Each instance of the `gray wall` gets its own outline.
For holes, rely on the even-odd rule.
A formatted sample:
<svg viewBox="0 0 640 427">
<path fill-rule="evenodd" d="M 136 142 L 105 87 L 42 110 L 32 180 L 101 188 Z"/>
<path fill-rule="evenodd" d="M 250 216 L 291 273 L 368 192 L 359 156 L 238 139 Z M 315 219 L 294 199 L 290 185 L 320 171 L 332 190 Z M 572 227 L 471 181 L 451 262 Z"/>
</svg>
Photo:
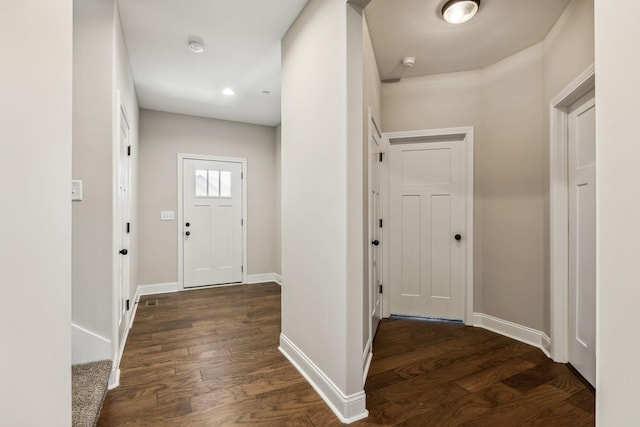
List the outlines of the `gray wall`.
<svg viewBox="0 0 640 427">
<path fill-rule="evenodd" d="M 640 345 L 637 338 L 640 322 L 638 315 L 638 302 L 640 298 L 640 265 L 638 261 L 640 250 L 640 196 L 638 159 L 640 155 L 637 133 L 637 116 L 640 109 L 640 85 L 637 76 L 640 60 L 638 45 L 640 30 L 637 19 L 640 14 L 640 3 L 636 0 L 595 0 L 596 103 L 597 107 L 596 126 L 598 222 L 597 287 L 597 332 L 596 425 L 601 426 L 640 426 L 640 412 L 638 408 L 638 387 L 640 372 L 636 367 L 640 356 Z"/>
<path fill-rule="evenodd" d="M 248 274 L 276 273 L 276 203 L 275 128 L 147 110 L 141 110 L 140 119 L 139 195 L 140 251 L 138 284 L 157 284 L 177 281 L 177 226 L 177 154 L 183 153 L 247 158 L 248 213 L 247 222 L 248 248 Z M 175 211 L 176 221 L 160 221 L 160 213 L 164 210 Z"/>
<path fill-rule="evenodd" d="M 474 284 L 474 311 L 491 315 L 549 333 L 550 325 L 549 315 L 548 166 L 549 139 L 548 120 L 550 99 L 593 62 L 593 0 L 573 0 L 543 42 L 483 70 L 405 79 L 399 83 L 382 85 L 383 131 L 411 130 L 471 125 L 475 127 Z"/>
<path fill-rule="evenodd" d="M 362 391 L 363 262 L 363 186 L 362 113 L 363 109 L 362 66 L 362 17 L 342 0 L 311 0 L 284 37 L 282 44 L 282 258 L 283 287 L 282 292 L 282 333 L 292 342 L 346 395 Z"/>
<path fill-rule="evenodd" d="M 115 105 L 115 93 L 119 90 L 130 120 L 132 153 L 131 170 L 131 208 L 133 231 L 131 236 L 130 259 L 131 266 L 130 277 L 131 299 L 135 291 L 137 263 L 136 236 L 137 138 L 138 106 L 126 49 L 114 0 L 75 0 L 74 5 L 73 101 L 73 179 L 83 180 L 83 201 L 73 203 L 73 323 L 86 329 L 108 340 L 112 340 L 113 326 L 113 219 L 113 147 L 118 135 L 114 131 L 117 109 Z"/>
<path fill-rule="evenodd" d="M 0 15 L 0 50 L 3 56 L 0 71 L 1 116 L 0 137 L 2 152 L 0 159 L 0 187 L 3 197 L 0 207 L 0 265 L 3 276 L 3 295 L 0 301 L 0 327 L 2 339 L 1 361 L 4 368 L 0 385 L 0 412 L 3 426 L 71 426 L 71 221 L 70 195 L 72 116 L 72 1 L 23 0 L 18 2 L 3 2 Z"/>
<path fill-rule="evenodd" d="M 274 270 L 277 274 L 281 274 L 281 213 L 281 145 L 281 125 L 278 125 L 275 129 L 275 176 L 275 221 Z"/>
</svg>

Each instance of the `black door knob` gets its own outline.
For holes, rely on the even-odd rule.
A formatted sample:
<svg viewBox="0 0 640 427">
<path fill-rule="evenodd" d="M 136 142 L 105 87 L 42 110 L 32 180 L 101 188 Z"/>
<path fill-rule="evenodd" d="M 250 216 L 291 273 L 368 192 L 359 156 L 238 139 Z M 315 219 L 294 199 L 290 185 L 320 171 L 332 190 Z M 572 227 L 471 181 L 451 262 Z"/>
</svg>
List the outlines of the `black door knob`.
<svg viewBox="0 0 640 427">
<path fill-rule="evenodd" d="M 456 241 L 460 241 L 462 237 L 460 234 L 456 234 L 454 237 Z"/>
<path fill-rule="evenodd" d="M 378 240 L 374 240 L 373 242 L 372 240 L 372 244 L 375 246 L 378 246 L 380 242 Z"/>
<path fill-rule="evenodd" d="M 128 250 L 127 249 L 123 249 L 118 252 L 123 255 L 127 255 L 128 254 Z"/>
<path fill-rule="evenodd" d="M 188 222 L 184 225 L 187 227 L 191 226 L 190 225 L 190 223 Z"/>
<path fill-rule="evenodd" d="M 186 231 L 185 234 L 187 236 L 189 236 L 191 234 L 190 231 Z"/>
</svg>

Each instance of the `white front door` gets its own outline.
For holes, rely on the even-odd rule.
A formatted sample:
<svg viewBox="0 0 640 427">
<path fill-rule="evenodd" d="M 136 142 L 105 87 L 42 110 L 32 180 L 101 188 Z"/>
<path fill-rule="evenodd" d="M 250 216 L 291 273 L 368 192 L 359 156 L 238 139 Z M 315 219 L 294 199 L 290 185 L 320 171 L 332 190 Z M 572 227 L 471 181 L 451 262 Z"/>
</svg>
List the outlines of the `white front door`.
<svg viewBox="0 0 640 427">
<path fill-rule="evenodd" d="M 374 128 L 371 136 L 369 149 L 370 155 L 370 186 L 371 190 L 369 203 L 371 248 L 370 267 L 370 281 L 371 287 L 370 294 L 371 296 L 370 301 L 372 324 L 371 336 L 374 337 L 382 315 L 381 290 L 382 283 L 381 230 L 382 226 L 381 203 L 381 181 L 380 177 L 381 171 L 381 154 L 380 145 L 377 133 Z"/>
<path fill-rule="evenodd" d="M 460 320 L 464 320 L 466 266 L 465 262 L 466 240 L 466 144 L 464 140 L 429 138 L 429 142 L 392 143 L 389 147 L 389 160 L 388 167 L 390 191 L 389 243 L 390 279 L 390 312 L 394 314 Z"/>
<path fill-rule="evenodd" d="M 124 338 L 127 325 L 126 318 L 128 307 L 127 301 L 129 297 L 129 277 L 130 265 L 128 253 L 130 240 L 129 235 L 130 228 L 129 221 L 129 171 L 130 167 L 129 160 L 129 140 L 130 128 L 124 111 L 121 108 L 119 143 L 118 168 L 117 193 L 118 214 L 117 218 L 118 230 L 118 245 L 119 249 L 117 286 L 118 300 L 118 326 L 120 339 Z"/>
<path fill-rule="evenodd" d="M 243 247 L 242 188 L 242 163 L 222 161 L 187 159 L 183 159 L 183 221 L 182 228 L 183 250 L 183 287 L 192 287 L 243 282 Z"/>
<path fill-rule="evenodd" d="M 596 184 L 595 117 L 595 101 L 593 92 L 572 106 L 569 112 L 568 154 L 569 170 L 569 308 L 569 362 L 595 387 L 596 303 Z"/>
</svg>

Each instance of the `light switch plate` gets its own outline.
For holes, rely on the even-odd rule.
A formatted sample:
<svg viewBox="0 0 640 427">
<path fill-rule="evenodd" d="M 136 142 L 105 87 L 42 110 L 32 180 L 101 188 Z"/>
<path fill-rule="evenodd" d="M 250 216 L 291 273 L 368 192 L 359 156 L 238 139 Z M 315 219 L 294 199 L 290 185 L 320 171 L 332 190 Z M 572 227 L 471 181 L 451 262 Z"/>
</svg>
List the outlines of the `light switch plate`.
<svg viewBox="0 0 640 427">
<path fill-rule="evenodd" d="M 82 193 L 82 181 L 80 180 L 72 180 L 72 186 L 71 191 L 72 201 L 82 201 L 83 196 Z"/>
<path fill-rule="evenodd" d="M 161 211 L 161 218 L 159 218 L 163 221 L 173 221 L 174 219 L 174 212 L 172 211 Z"/>
</svg>

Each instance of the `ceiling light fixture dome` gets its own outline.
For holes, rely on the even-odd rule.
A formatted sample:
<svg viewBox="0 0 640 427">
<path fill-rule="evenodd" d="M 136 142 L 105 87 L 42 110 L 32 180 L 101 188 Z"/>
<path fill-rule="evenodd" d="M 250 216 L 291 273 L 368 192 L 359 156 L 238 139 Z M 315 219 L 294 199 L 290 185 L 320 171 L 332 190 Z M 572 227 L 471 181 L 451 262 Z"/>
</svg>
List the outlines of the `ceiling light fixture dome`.
<svg viewBox="0 0 640 427">
<path fill-rule="evenodd" d="M 454 24 L 460 24 L 468 21 L 474 17 L 479 10 L 480 0 L 449 0 L 444 5 L 442 9 L 442 15 L 445 21 Z"/>
<path fill-rule="evenodd" d="M 235 95 L 235 93 L 233 89 L 231 88 L 224 88 L 222 91 L 222 93 L 226 96 L 231 96 Z"/>
</svg>

